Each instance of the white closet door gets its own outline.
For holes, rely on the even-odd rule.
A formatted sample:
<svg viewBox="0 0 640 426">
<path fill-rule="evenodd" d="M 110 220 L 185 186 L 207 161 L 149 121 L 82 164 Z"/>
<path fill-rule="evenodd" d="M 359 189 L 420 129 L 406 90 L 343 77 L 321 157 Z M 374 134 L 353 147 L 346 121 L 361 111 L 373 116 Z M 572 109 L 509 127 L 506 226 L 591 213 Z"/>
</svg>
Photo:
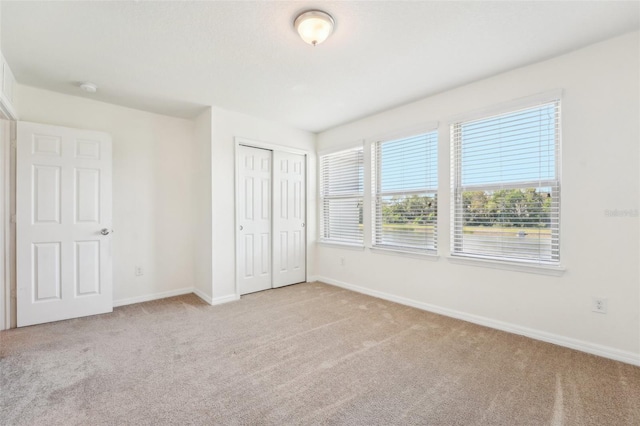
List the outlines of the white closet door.
<svg viewBox="0 0 640 426">
<path fill-rule="evenodd" d="M 272 155 L 271 151 L 243 146 L 239 146 L 238 196 L 238 231 L 237 272 L 241 295 L 271 288 L 272 283 L 271 264 L 271 201 Z"/>
<path fill-rule="evenodd" d="M 19 122 L 17 132 L 17 326 L 23 326 L 109 312 L 112 312 L 111 195 L 111 137 L 104 133 L 31 123 Z"/>
<path fill-rule="evenodd" d="M 274 263 L 273 274 L 273 288 L 306 281 L 306 233 L 305 229 L 306 211 L 306 182 L 305 155 L 274 151 L 274 169 L 273 173 L 274 185 L 274 212 L 273 233 L 274 237 L 273 252 Z"/>
</svg>

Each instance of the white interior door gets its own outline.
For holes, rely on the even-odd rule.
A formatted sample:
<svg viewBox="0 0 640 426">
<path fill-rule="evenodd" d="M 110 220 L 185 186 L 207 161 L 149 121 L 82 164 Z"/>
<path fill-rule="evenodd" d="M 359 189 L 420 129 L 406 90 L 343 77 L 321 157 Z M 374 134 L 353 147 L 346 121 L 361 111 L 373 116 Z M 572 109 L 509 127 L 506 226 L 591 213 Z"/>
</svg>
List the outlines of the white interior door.
<svg viewBox="0 0 640 426">
<path fill-rule="evenodd" d="M 274 165 L 273 169 L 274 188 L 273 253 L 274 264 L 273 271 L 273 288 L 306 281 L 306 233 L 305 228 L 306 208 L 306 184 L 305 155 L 274 151 Z"/>
<path fill-rule="evenodd" d="M 17 190 L 16 197 L 17 233 L 17 326 L 24 326 L 108 312 L 112 312 L 111 195 L 111 137 L 104 133 L 31 123 L 19 122 L 17 128 Z"/>
<path fill-rule="evenodd" d="M 237 240 L 238 248 L 237 256 L 238 278 L 241 295 L 271 288 L 272 284 L 271 263 L 271 201 L 272 151 L 244 146 L 239 146 L 238 195 L 238 236 Z"/>
</svg>

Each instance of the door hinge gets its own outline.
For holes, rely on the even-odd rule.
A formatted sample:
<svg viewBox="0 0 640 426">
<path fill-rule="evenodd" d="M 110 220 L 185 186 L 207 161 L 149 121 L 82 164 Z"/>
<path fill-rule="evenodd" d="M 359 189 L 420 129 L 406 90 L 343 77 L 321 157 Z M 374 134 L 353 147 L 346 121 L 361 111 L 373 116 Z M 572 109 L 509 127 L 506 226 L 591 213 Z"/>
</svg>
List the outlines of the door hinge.
<svg viewBox="0 0 640 426">
<path fill-rule="evenodd" d="M 14 214 L 15 215 L 11 215 L 10 218 L 10 223 L 11 223 L 15 224 L 16 222 L 16 215 Z"/>
<path fill-rule="evenodd" d="M 13 150 L 17 149 L 17 141 L 14 139 L 10 141 L 10 145 Z"/>
</svg>

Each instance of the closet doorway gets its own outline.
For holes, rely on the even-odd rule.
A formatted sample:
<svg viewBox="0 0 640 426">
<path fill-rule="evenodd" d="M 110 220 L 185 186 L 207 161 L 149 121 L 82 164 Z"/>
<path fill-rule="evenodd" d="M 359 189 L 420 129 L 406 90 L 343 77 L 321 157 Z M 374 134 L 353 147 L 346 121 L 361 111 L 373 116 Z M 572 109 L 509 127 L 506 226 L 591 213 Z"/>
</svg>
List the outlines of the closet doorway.
<svg viewBox="0 0 640 426">
<path fill-rule="evenodd" d="M 306 154 L 283 150 L 252 146 L 241 142 L 237 145 L 236 226 L 236 262 L 237 284 L 241 295 L 306 281 Z"/>
</svg>

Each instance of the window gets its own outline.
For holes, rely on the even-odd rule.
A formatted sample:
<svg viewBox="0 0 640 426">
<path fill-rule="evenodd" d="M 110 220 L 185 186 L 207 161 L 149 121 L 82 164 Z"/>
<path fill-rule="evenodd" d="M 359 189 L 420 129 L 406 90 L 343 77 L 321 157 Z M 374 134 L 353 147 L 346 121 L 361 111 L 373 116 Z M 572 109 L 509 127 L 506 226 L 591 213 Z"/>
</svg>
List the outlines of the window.
<svg viewBox="0 0 640 426">
<path fill-rule="evenodd" d="M 372 242 L 374 247 L 388 248 L 415 251 L 436 251 L 437 245 L 437 131 L 402 139 L 373 143 L 372 164 L 372 174 L 374 198 L 373 207 L 373 235 Z"/>
<path fill-rule="evenodd" d="M 459 122 L 452 125 L 452 168 L 453 202 L 452 254 L 493 259 L 555 265 L 559 264 L 559 216 L 560 196 L 559 163 L 560 101 L 556 100 L 516 111 L 471 121 Z"/>
<path fill-rule="evenodd" d="M 321 215 L 321 241 L 344 244 L 363 245 L 363 148 L 358 148 L 322 156 L 320 160 L 320 194 L 322 210 Z"/>
</svg>

